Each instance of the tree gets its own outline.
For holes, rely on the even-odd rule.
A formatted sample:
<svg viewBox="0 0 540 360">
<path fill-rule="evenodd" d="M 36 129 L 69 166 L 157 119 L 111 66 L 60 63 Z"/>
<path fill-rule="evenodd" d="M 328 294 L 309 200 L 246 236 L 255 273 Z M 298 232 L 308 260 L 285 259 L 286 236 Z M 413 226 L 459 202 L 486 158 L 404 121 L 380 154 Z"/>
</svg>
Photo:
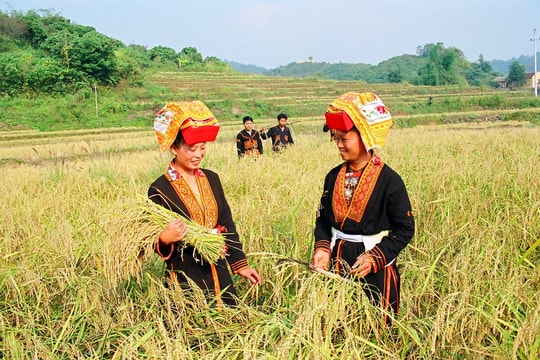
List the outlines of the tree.
<svg viewBox="0 0 540 360">
<path fill-rule="evenodd" d="M 387 76 L 387 80 L 391 83 L 401 83 L 403 79 L 403 76 L 401 71 L 399 68 L 397 69 L 390 70 Z"/>
<path fill-rule="evenodd" d="M 420 68 L 418 72 L 419 78 L 419 84 L 423 85 L 427 85 L 434 86 L 440 85 L 440 77 L 439 72 L 436 66 L 433 62 L 429 62 Z"/>
<path fill-rule="evenodd" d="M 498 75 L 493 69 L 490 63 L 484 60 L 482 53 L 477 62 L 471 64 L 465 69 L 463 73 L 469 85 L 474 86 L 491 86 L 492 79 Z"/>
<path fill-rule="evenodd" d="M 61 30 L 63 31 L 58 31 L 51 34 L 40 44 L 39 48 L 46 51 L 49 55 L 58 59 L 63 62 L 65 67 L 69 68 L 71 59 L 71 51 L 73 47 L 73 42 L 74 38 L 72 34 L 67 30 Z"/>
<path fill-rule="evenodd" d="M 483 54 L 480 54 L 479 56 L 478 65 L 480 69 L 483 73 L 492 73 L 493 71 L 493 69 L 490 63 L 484 60 Z"/>
<path fill-rule="evenodd" d="M 116 64 L 114 43 L 105 36 L 96 32 L 88 32 L 81 37 L 74 40 L 72 44 L 72 51 L 71 62 L 73 69 L 80 71 L 94 80 L 103 84 L 108 84 L 112 82 L 112 77 L 114 73 Z"/>
<path fill-rule="evenodd" d="M 69 82 L 65 81 L 69 78 L 69 70 L 61 63 L 57 59 L 41 57 L 35 60 L 31 70 L 27 75 L 27 82 L 29 90 L 37 92 L 42 92 L 52 94 L 62 94 L 66 92 Z"/>
<path fill-rule="evenodd" d="M 518 87 L 524 85 L 526 80 L 526 73 L 525 66 L 520 64 L 518 61 L 514 61 L 510 66 L 509 69 L 509 73 L 507 79 L 508 85 Z"/>
<path fill-rule="evenodd" d="M 142 72 L 149 62 L 149 60 L 146 54 L 146 49 L 143 47 L 139 47 L 129 46 L 115 51 L 116 67 L 114 83 L 119 84 L 121 79 L 126 80 L 128 84 L 142 84 Z"/>
<path fill-rule="evenodd" d="M 149 50 L 149 56 L 150 60 L 161 63 L 163 64 L 167 62 L 171 62 L 176 63 L 178 58 L 177 54 L 175 50 L 169 47 L 161 46 L 156 46 Z"/>
<path fill-rule="evenodd" d="M 0 54 L 0 95 L 6 95 L 15 96 L 23 89 L 25 82 L 25 64 L 22 56 L 9 53 L 4 54 Z"/>
<path fill-rule="evenodd" d="M 187 66 L 196 65 L 201 65 L 203 62 L 203 58 L 201 54 L 199 53 L 195 47 L 187 47 L 182 49 L 180 53 L 178 55 L 181 59 L 185 59 L 186 60 L 186 64 Z"/>
<path fill-rule="evenodd" d="M 11 38 L 15 40 L 19 40 L 24 38 L 28 31 L 28 27 L 25 22 L 13 17 L 10 17 L 0 12 L 0 35 L 6 36 Z"/>
<path fill-rule="evenodd" d="M 41 18 L 39 14 L 34 11 L 29 11 L 25 16 L 16 15 L 20 16 L 20 20 L 25 22 L 27 27 L 26 39 L 32 46 L 37 48 L 47 37 L 47 34 L 45 29 Z"/>
<path fill-rule="evenodd" d="M 465 84 L 466 82 L 464 78 L 460 73 L 461 68 L 467 64 L 468 64 L 464 57 L 463 52 L 456 48 L 444 48 L 443 43 L 434 44 L 428 44 L 422 49 L 421 54 L 422 57 L 427 57 L 428 59 L 427 63 L 419 69 L 419 83 L 423 85 L 430 85 L 434 86 L 441 85 L 448 85 Z"/>
</svg>

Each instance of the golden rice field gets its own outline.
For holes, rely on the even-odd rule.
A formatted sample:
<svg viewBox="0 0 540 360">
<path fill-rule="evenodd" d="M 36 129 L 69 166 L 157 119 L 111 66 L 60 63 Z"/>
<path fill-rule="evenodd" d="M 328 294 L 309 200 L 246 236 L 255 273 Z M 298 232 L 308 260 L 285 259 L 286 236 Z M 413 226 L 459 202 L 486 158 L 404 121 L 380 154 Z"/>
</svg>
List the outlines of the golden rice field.
<svg viewBox="0 0 540 360">
<path fill-rule="evenodd" d="M 402 278 L 402 308 L 393 328 L 384 330 L 379 322 L 379 309 L 369 304 L 356 285 L 310 272 L 300 264 L 278 261 L 283 258 L 309 261 L 315 212 L 326 172 L 341 161 L 334 146 L 321 130 L 322 121 L 292 125 L 296 146 L 281 154 L 267 153 L 257 160 L 237 159 L 233 140 L 240 127 L 224 126 L 216 143 L 209 144 L 204 166 L 219 172 L 251 265 L 265 278 L 262 287 L 251 287 L 242 279 L 236 279 L 242 299 L 239 307 L 216 312 L 195 289 L 193 297 L 186 297 L 179 289 L 163 287 L 163 262 L 151 250 L 151 238 L 127 216 L 139 195 L 144 195 L 150 182 L 164 171 L 171 156 L 160 154 L 151 129 L 126 129 L 44 132 L 22 131 L 0 132 L 0 254 L 0 357 L 8 359 L 448 359 L 536 359 L 540 349 L 540 128 L 527 122 L 493 122 L 424 126 L 391 130 L 386 147 L 379 152 L 384 161 L 401 174 L 408 188 L 418 224 L 415 238 L 398 259 Z"/>
</svg>

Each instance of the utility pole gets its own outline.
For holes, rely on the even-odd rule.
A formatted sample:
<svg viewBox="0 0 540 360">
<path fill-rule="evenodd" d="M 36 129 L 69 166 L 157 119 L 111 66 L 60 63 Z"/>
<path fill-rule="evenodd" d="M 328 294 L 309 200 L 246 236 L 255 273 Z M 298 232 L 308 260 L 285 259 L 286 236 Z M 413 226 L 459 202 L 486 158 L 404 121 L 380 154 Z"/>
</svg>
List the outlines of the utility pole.
<svg viewBox="0 0 540 360">
<path fill-rule="evenodd" d="M 97 85 L 95 84 L 94 83 L 95 100 L 95 104 L 96 118 L 100 117 L 99 116 L 98 105 L 98 98 Z"/>
<path fill-rule="evenodd" d="M 536 41 L 540 39 L 536 37 L 536 29 L 534 29 L 534 31 L 533 38 L 529 39 L 533 42 L 534 46 L 534 87 L 535 97 L 539 96 L 538 95 L 538 88 L 537 69 L 537 56 L 536 45 Z"/>
</svg>

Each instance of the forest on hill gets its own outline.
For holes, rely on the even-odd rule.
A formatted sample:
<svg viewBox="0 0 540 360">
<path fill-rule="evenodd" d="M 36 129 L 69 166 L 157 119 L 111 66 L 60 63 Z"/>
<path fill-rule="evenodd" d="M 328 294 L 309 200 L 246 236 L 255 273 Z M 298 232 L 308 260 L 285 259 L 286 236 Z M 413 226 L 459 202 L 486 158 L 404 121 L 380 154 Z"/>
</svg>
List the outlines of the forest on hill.
<svg viewBox="0 0 540 360">
<path fill-rule="evenodd" d="M 213 56 L 204 58 L 195 47 L 187 47 L 178 52 L 174 49 L 163 46 L 157 46 L 149 49 L 143 46 L 134 44 L 127 45 L 98 32 L 92 27 L 75 24 L 60 15 L 42 11 L 30 11 L 26 13 L 14 12 L 0 14 L 0 96 L 11 96 L 45 94 L 64 94 L 92 86 L 124 87 L 143 84 L 147 76 L 160 71 L 197 72 L 205 71 L 226 73 L 243 72 L 241 64 L 232 64 Z M 499 86 L 492 80 L 501 74 L 493 69 L 492 64 L 481 57 L 475 62 L 468 62 L 461 50 L 452 47 L 447 48 L 440 42 L 419 47 L 416 55 L 401 55 L 375 65 L 341 63 L 337 64 L 321 63 L 310 61 L 295 63 L 265 71 L 263 75 L 289 77 L 309 77 L 338 80 L 360 80 L 371 84 L 394 83 L 407 83 L 413 85 L 441 86 L 446 85 L 473 86 Z M 508 78 L 509 86 L 519 86 L 524 82 L 526 68 L 516 60 L 512 64 Z M 247 72 L 261 70 L 248 65 Z"/>
<path fill-rule="evenodd" d="M 263 72 L 263 74 L 272 76 L 319 77 L 340 80 L 362 80 L 368 83 L 400 83 L 404 82 L 414 85 L 429 85 L 433 86 L 452 85 L 485 86 L 497 87 L 499 85 L 493 79 L 500 76 L 508 76 L 515 87 L 522 83 L 520 79 L 525 77 L 527 70 L 526 64 L 533 63 L 526 57 L 505 62 L 496 62 L 498 71 L 481 54 L 476 62 L 469 62 L 460 49 L 453 47 L 446 48 L 442 42 L 434 44 L 427 44 L 418 48 L 416 55 L 404 54 L 384 61 L 376 65 L 339 63 L 339 64 L 320 63 L 309 61 L 293 63 Z"/>
<path fill-rule="evenodd" d="M 318 77 L 339 80 L 360 79 L 370 83 L 386 83 L 398 80 L 401 72 L 401 81 L 406 81 L 412 84 L 418 81 L 419 70 L 426 64 L 426 53 L 424 47 L 419 47 L 417 55 L 404 54 L 384 61 L 376 65 L 364 64 L 354 64 L 342 63 L 334 64 L 322 62 L 314 62 L 310 59 L 292 63 L 273 69 L 268 69 L 254 65 L 247 65 L 232 61 L 228 61 L 232 68 L 243 73 L 267 75 L 272 76 L 311 77 Z M 460 71 L 466 79 L 470 79 L 471 85 L 478 84 L 474 80 L 478 76 L 477 69 L 482 69 L 481 73 L 488 72 L 484 75 L 501 76 L 508 76 L 515 63 L 521 66 L 528 73 L 534 72 L 534 55 L 521 55 L 507 60 L 495 60 L 487 61 L 481 55 L 476 63 L 471 63 L 467 61 L 461 61 L 461 67 Z M 427 44 L 427 48 L 434 44 Z M 457 53 L 461 56 L 459 49 Z"/>
<path fill-rule="evenodd" d="M 227 63 L 211 56 L 204 58 L 194 47 L 187 47 L 178 52 L 169 47 L 157 46 L 150 49 L 139 45 L 126 45 L 119 41 L 98 32 L 92 27 L 75 24 L 60 15 L 47 13 L 43 14 L 33 11 L 25 13 L 13 12 L 9 14 L 0 13 L 0 95 L 16 96 L 20 94 L 65 94 L 91 86 L 125 87 L 131 85 L 142 85 L 146 75 L 158 71 L 206 71 L 229 72 L 233 71 Z"/>
</svg>

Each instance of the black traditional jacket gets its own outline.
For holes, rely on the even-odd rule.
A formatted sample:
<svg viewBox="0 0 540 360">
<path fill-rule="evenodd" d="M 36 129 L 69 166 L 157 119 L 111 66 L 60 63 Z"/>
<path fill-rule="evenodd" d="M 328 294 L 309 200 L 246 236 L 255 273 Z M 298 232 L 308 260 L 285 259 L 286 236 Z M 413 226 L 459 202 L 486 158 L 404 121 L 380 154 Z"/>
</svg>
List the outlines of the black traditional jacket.
<svg viewBox="0 0 540 360">
<path fill-rule="evenodd" d="M 399 175 L 375 155 L 363 171 L 359 182 L 356 187 L 352 200 L 348 206 L 345 197 L 345 178 L 347 174 L 347 163 L 342 164 L 332 169 L 325 178 L 323 191 L 316 217 L 315 236 L 315 248 L 321 248 L 329 250 L 332 236 L 332 227 L 346 234 L 361 235 L 369 235 L 378 234 L 384 231 L 389 232 L 374 248 L 368 251 L 375 261 L 373 271 L 377 272 L 394 260 L 411 240 L 414 234 L 415 224 L 410 201 L 404 182 Z"/>
<path fill-rule="evenodd" d="M 154 250 L 166 261 L 167 270 L 172 277 L 181 282 L 185 282 L 185 275 L 204 289 L 222 290 L 229 287 L 228 291 L 236 295 L 227 266 L 227 262 L 234 273 L 248 265 L 232 216 L 230 208 L 224 194 L 223 188 L 219 177 L 215 172 L 205 169 L 196 169 L 197 180 L 201 196 L 202 206 L 195 198 L 188 185 L 183 178 L 170 167 L 166 173 L 155 180 L 148 189 L 148 195 L 151 200 L 208 228 L 218 228 L 224 233 L 227 250 L 225 259 L 220 259 L 215 265 L 202 260 L 200 255 L 191 247 L 185 247 L 180 252 L 181 246 L 175 243 L 166 245 L 157 239 Z"/>
</svg>

